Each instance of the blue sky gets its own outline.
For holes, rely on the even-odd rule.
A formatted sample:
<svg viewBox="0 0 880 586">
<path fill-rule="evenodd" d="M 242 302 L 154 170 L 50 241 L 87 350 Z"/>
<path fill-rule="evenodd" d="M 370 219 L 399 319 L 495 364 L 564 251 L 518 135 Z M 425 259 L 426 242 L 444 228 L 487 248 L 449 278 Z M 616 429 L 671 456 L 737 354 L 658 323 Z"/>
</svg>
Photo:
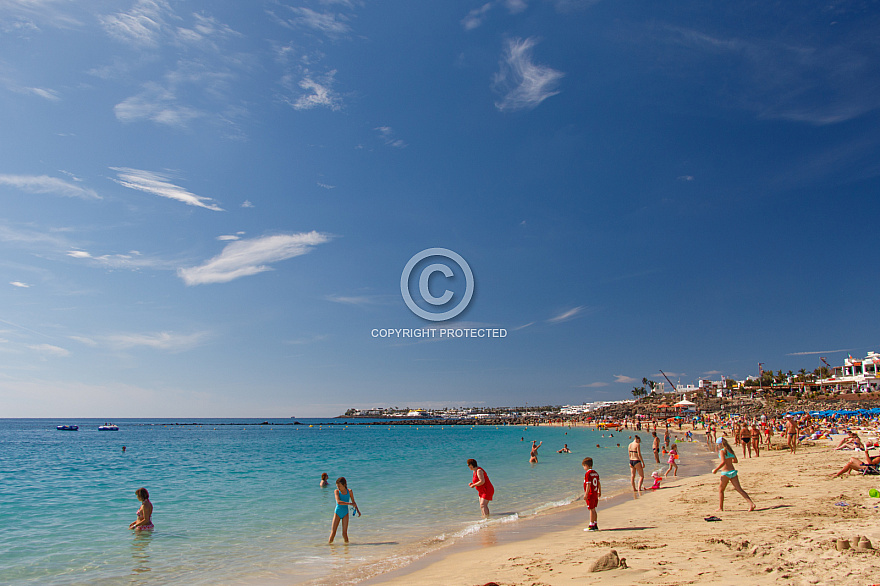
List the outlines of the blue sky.
<svg viewBox="0 0 880 586">
<path fill-rule="evenodd" d="M 351 407 L 558 404 L 631 397 L 633 383 L 662 369 L 681 381 L 757 374 L 757 364 L 794 371 L 877 349 L 877 270 L 880 74 L 879 12 L 856 2 L 713 5 L 701 2 L 526 0 L 373 3 L 351 0 L 241 2 L 4 0 L 0 10 L 0 417 L 329 416 Z M 413 254 L 435 246 L 459 253 L 473 269 L 476 293 L 465 311 L 449 322 L 435 324 L 410 313 L 400 294 L 400 273 Z M 506 328 L 504 339 L 409 340 L 373 338 L 372 328 L 451 327 Z M 463 278 L 434 275 L 430 291 L 463 294 Z"/>
</svg>

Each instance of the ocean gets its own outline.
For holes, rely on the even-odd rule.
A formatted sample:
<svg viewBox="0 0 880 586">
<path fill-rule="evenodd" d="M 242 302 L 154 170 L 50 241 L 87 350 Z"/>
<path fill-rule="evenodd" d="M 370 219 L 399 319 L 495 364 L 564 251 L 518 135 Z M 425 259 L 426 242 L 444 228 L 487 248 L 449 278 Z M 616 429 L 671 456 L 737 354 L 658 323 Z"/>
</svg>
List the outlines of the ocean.
<svg viewBox="0 0 880 586">
<path fill-rule="evenodd" d="M 468 486 L 473 473 L 466 467 L 467 458 L 476 458 L 496 487 L 490 524 L 509 523 L 582 497 L 582 457 L 592 456 L 606 496 L 622 490 L 630 484 L 626 450 L 632 430 L 614 434 L 589 428 L 464 425 L 363 425 L 361 420 L 287 420 L 217 420 L 116 419 L 119 432 L 98 432 L 102 420 L 0 419 L 0 584 L 242 584 L 319 582 L 328 584 L 345 583 L 354 572 L 362 576 L 399 566 L 487 526 L 480 518 L 476 491 Z M 350 546 L 343 545 L 340 532 L 334 545 L 327 545 L 334 504 L 333 482 L 345 475 L 364 516 L 350 519 Z M 133 492 L 141 486 L 148 488 L 154 507 L 153 532 L 133 532 L 127 528 L 140 504 Z M 532 439 L 543 442 L 537 466 L 528 463 Z M 55 430 L 60 424 L 79 424 L 77 433 Z M 642 433 L 646 463 L 650 458 L 649 434 Z M 320 473 L 328 472 L 331 486 L 319 488 Z M 555 453 L 566 442 L 572 454 Z M 645 476 L 662 466 L 649 463 Z"/>
</svg>

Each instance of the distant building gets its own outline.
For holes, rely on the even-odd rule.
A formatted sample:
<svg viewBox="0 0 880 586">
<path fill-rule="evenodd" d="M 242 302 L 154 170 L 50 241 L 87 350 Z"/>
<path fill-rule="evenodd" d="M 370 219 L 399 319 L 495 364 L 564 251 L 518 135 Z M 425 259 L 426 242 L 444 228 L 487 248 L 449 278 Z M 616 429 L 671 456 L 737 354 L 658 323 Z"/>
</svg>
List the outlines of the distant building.
<svg viewBox="0 0 880 586">
<path fill-rule="evenodd" d="M 845 360 L 842 367 L 834 367 L 832 376 L 816 381 L 820 387 L 842 391 L 847 390 L 855 392 L 874 392 L 880 390 L 880 354 L 872 351 L 867 353 L 865 359 L 856 359 L 849 355 Z"/>
</svg>

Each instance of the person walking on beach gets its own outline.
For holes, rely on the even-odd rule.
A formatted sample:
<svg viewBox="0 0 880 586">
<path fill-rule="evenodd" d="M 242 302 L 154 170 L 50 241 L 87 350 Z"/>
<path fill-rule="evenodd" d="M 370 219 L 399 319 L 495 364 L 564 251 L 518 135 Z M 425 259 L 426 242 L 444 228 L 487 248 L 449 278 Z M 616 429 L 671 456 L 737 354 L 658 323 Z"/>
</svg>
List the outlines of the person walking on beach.
<svg viewBox="0 0 880 586">
<path fill-rule="evenodd" d="M 149 499 L 149 494 L 146 488 L 142 487 L 134 492 L 141 504 L 137 512 L 137 519 L 129 525 L 129 529 L 138 531 L 143 530 L 153 530 L 154 526 L 151 520 L 151 516 L 153 511 L 153 506 Z"/>
<path fill-rule="evenodd" d="M 796 453 L 798 430 L 798 424 L 790 414 L 786 416 L 785 431 L 787 438 L 787 444 L 791 454 L 795 454 Z"/>
<path fill-rule="evenodd" d="M 758 426 L 757 422 L 752 422 L 751 427 L 751 440 L 752 447 L 755 453 L 755 457 L 760 457 L 761 432 Z"/>
<path fill-rule="evenodd" d="M 354 499 L 353 491 L 347 488 L 347 480 L 343 477 L 339 477 L 336 481 L 336 488 L 334 493 L 336 504 L 332 521 L 331 532 L 328 543 L 332 544 L 336 535 L 337 529 L 341 521 L 343 541 L 347 544 L 349 540 L 347 531 L 349 523 L 349 507 L 354 506 L 354 513 L 361 517 L 361 513 Z"/>
<path fill-rule="evenodd" d="M 652 449 L 656 464 L 660 462 L 659 456 L 660 446 L 660 441 L 656 431 L 652 431 L 653 440 L 652 443 Z"/>
<path fill-rule="evenodd" d="M 542 444 L 542 442 L 537 443 L 533 439 L 530 454 L 530 458 L 529 463 L 537 463 L 538 461 L 537 455 L 538 449 Z"/>
<path fill-rule="evenodd" d="M 473 471 L 473 476 L 472 481 L 469 485 L 477 490 L 481 512 L 483 518 L 488 518 L 490 515 L 488 504 L 493 498 L 494 494 L 494 487 L 488 477 L 484 469 L 479 467 L 475 459 L 467 459 L 467 466 Z"/>
<path fill-rule="evenodd" d="M 629 462 L 631 470 L 631 483 L 633 491 L 640 491 L 644 490 L 643 484 L 644 482 L 644 461 L 640 449 L 640 445 L 641 441 L 639 435 L 634 435 L 634 441 L 628 445 Z M 635 480 L 637 474 L 639 478 L 638 488 L 637 489 Z"/>
<path fill-rule="evenodd" d="M 724 497 L 724 492 L 728 483 L 732 484 L 735 490 L 749 502 L 749 511 L 755 510 L 755 505 L 748 495 L 741 487 L 738 477 L 738 473 L 733 464 L 738 461 L 729 443 L 721 436 L 715 441 L 719 449 L 718 453 L 721 463 L 712 471 L 714 475 L 720 470 L 722 474 L 719 489 L 719 506 L 718 511 L 723 511 Z"/>
<path fill-rule="evenodd" d="M 598 504 L 598 500 L 601 496 L 601 485 L 598 473 L 592 469 L 593 465 L 593 458 L 587 457 L 582 462 L 582 466 L 585 472 L 584 481 L 584 499 L 588 508 L 590 517 L 590 522 L 588 528 L 584 531 L 597 531 L 598 529 L 596 508 Z"/>
<path fill-rule="evenodd" d="M 747 423 L 743 423 L 739 429 L 739 433 L 742 446 L 743 457 L 746 458 L 746 453 L 748 450 L 748 456 L 751 457 L 751 453 L 752 449 L 751 442 L 752 437 L 751 434 L 751 429 Z"/>
<path fill-rule="evenodd" d="M 668 461 L 669 467 L 663 476 L 665 477 L 669 475 L 670 472 L 673 472 L 673 476 L 677 476 L 679 454 L 678 453 L 677 447 L 674 443 L 669 450 L 669 456 Z"/>
</svg>

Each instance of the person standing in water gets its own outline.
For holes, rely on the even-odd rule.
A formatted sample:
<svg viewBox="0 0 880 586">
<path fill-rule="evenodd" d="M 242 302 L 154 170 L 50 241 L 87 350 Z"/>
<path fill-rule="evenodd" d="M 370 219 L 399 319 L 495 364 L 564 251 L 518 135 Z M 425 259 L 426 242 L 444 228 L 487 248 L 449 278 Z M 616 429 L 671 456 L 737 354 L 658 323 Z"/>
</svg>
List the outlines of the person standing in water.
<svg viewBox="0 0 880 586">
<path fill-rule="evenodd" d="M 154 526 L 151 520 L 151 516 L 153 511 L 153 506 L 149 499 L 149 494 L 146 488 L 142 487 L 134 491 L 141 504 L 137 512 L 137 519 L 129 525 L 129 529 L 138 531 L 143 530 L 153 530 Z"/>
<path fill-rule="evenodd" d="M 346 544 L 349 542 L 347 531 L 349 523 L 349 506 L 354 507 L 354 513 L 360 516 L 361 514 L 353 496 L 353 492 L 347 486 L 347 480 L 343 477 L 339 477 L 336 481 L 336 487 L 334 494 L 336 501 L 330 536 L 328 543 L 332 544 L 336 535 L 337 529 L 341 521 L 342 524 L 342 533 L 343 539 Z"/>
<path fill-rule="evenodd" d="M 530 454 L 530 458 L 529 463 L 537 463 L 538 461 L 537 455 L 538 449 L 542 444 L 542 442 L 537 443 L 533 439 Z"/>
<path fill-rule="evenodd" d="M 472 481 L 468 486 L 475 488 L 478 494 L 481 513 L 484 518 L 488 518 L 490 514 L 488 506 L 488 502 L 492 500 L 494 495 L 494 487 L 488 477 L 484 469 L 480 468 L 475 459 L 467 459 L 467 466 L 473 471 L 473 476 Z"/>
<path fill-rule="evenodd" d="M 741 487 L 738 477 L 738 473 L 733 464 L 738 461 L 729 443 L 723 437 L 719 437 L 716 441 L 720 463 L 712 472 L 716 473 L 720 470 L 722 474 L 719 489 L 719 506 L 718 511 L 723 511 L 724 497 L 724 492 L 728 483 L 732 484 L 734 488 L 749 504 L 749 511 L 755 510 L 755 505 L 748 495 Z"/>
</svg>

